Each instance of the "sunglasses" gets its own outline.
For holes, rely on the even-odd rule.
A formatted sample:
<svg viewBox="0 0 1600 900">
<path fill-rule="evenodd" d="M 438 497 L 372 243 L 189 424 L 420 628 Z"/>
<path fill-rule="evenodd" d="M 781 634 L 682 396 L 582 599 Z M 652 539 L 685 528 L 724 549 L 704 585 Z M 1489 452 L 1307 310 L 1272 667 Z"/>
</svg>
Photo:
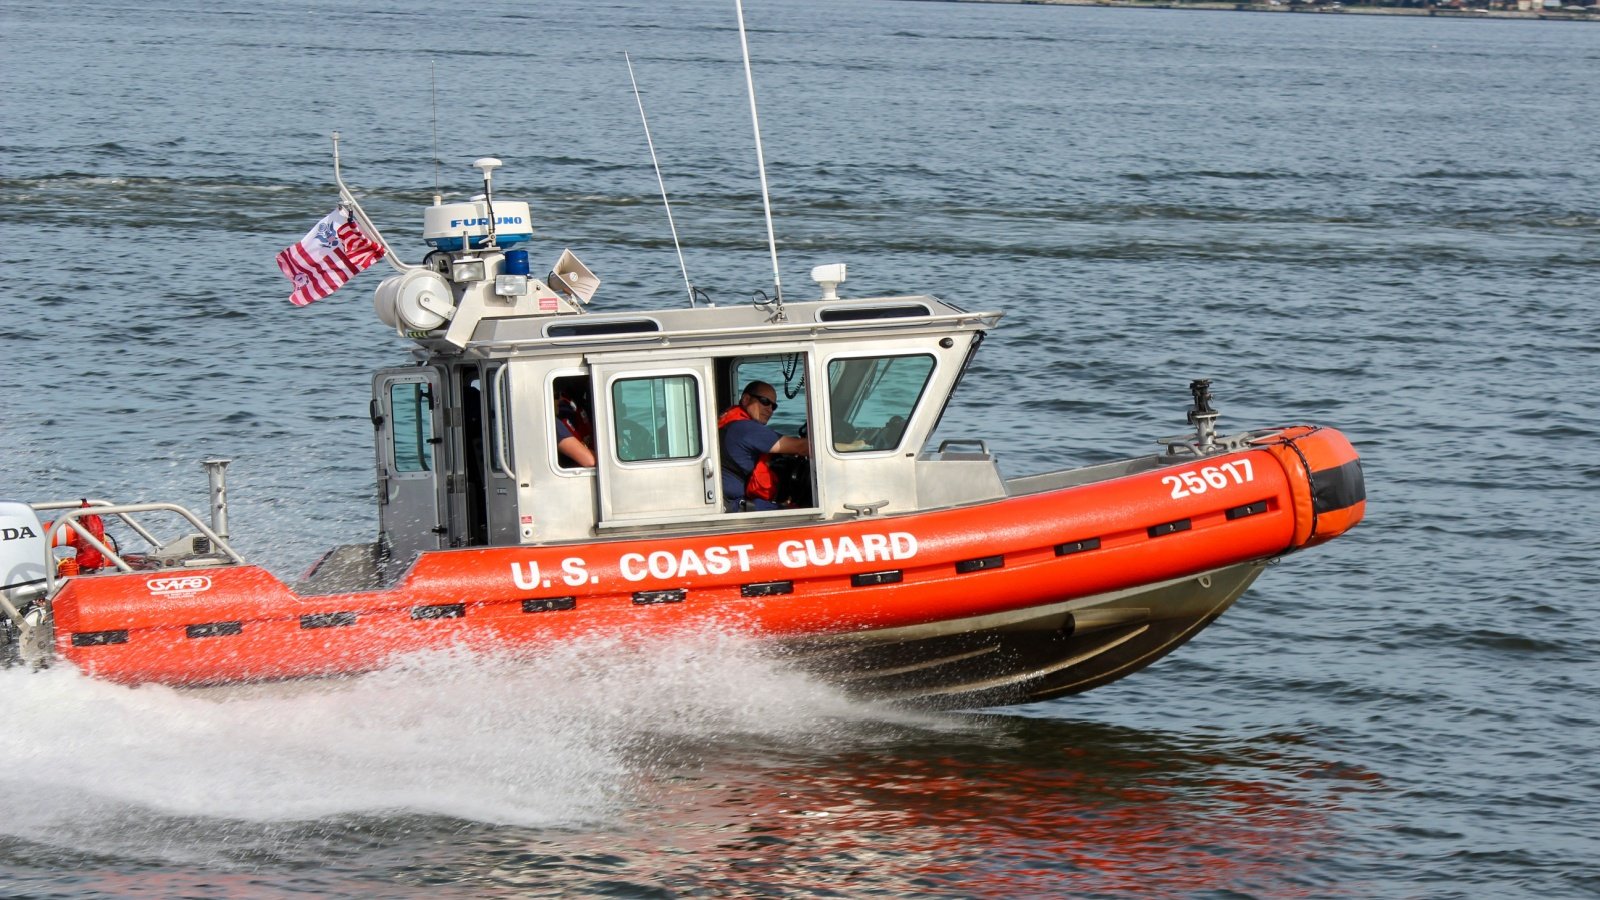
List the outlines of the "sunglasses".
<svg viewBox="0 0 1600 900">
<path fill-rule="evenodd" d="M 761 395 L 751 394 L 746 395 L 759 402 L 762 406 L 775 411 L 779 407 L 776 401 L 765 397 Z"/>
</svg>

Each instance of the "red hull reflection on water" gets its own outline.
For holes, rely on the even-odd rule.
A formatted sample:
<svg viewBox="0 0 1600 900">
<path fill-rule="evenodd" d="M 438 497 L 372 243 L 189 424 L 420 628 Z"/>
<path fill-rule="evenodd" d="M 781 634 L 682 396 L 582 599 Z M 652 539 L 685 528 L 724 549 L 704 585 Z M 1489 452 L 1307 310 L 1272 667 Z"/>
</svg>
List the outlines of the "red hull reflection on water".
<svg viewBox="0 0 1600 900">
<path fill-rule="evenodd" d="M 898 729 L 878 746 L 831 755 L 769 747 L 683 748 L 692 758 L 640 788 L 645 795 L 623 842 L 605 844 L 620 879 L 634 887 L 764 896 L 912 896 L 932 893 L 1000 897 L 1079 896 L 1188 896 L 1211 891 L 1238 891 L 1275 897 L 1361 893 L 1322 868 L 1321 852 L 1339 841 L 1330 820 L 1339 792 L 1363 787 L 1371 778 L 1301 755 L 1280 736 L 1266 736 L 1246 746 L 1216 746 L 1105 726 L 987 717 L 957 723 L 958 733 L 909 734 Z M 573 854 L 574 842 L 562 839 L 558 850 L 539 841 L 545 852 Z"/>
<path fill-rule="evenodd" d="M 1369 787 L 1372 777 L 1329 762 L 1335 754 L 1291 735 L 1158 731 L 1020 716 L 935 715 L 859 703 L 750 655 L 748 644 L 712 639 L 653 648 L 589 645 L 534 659 L 489 661 L 472 654 L 421 657 L 404 668 L 348 680 L 182 692 L 153 685 L 134 689 L 88 680 L 66 669 L 12 674 L 44 692 L 0 691 L 12 744 L 52 763 L 13 772 L 15 806 L 0 827 L 0 854 L 27 861 L 13 893 L 122 896 L 139 880 L 159 894 L 277 896 L 286 882 L 306 894 L 342 896 L 978 896 L 987 897 L 1364 895 L 1341 857 L 1359 837 L 1340 824 L 1348 793 Z M 1118 707 L 1140 707 L 1150 699 L 1122 692 Z"/>
</svg>

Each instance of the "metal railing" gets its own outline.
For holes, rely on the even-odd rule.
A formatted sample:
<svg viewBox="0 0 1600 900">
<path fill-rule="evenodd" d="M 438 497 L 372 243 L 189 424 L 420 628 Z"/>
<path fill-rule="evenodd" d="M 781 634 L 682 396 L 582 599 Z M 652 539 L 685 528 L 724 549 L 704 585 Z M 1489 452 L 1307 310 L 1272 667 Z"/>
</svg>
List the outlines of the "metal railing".
<svg viewBox="0 0 1600 900">
<path fill-rule="evenodd" d="M 177 542 L 198 535 L 208 540 L 213 556 L 200 553 L 181 554 L 191 562 L 215 560 L 215 564 L 222 565 L 229 561 L 238 565 L 249 564 L 221 536 L 187 508 L 171 503 L 114 504 L 103 500 L 70 500 L 30 504 L 38 512 L 64 510 L 49 526 L 50 534 L 57 534 L 61 528 L 70 529 L 81 546 L 92 547 L 121 572 L 129 573 L 142 568 L 130 563 L 128 556 L 134 555 L 96 536 L 80 521 L 86 516 L 114 517 L 145 542 L 152 552 L 164 554 Z M 134 513 L 172 513 L 187 521 L 194 531 L 173 541 L 163 542 L 135 518 Z M 46 566 L 46 596 L 53 596 L 59 579 L 53 563 Z"/>
</svg>

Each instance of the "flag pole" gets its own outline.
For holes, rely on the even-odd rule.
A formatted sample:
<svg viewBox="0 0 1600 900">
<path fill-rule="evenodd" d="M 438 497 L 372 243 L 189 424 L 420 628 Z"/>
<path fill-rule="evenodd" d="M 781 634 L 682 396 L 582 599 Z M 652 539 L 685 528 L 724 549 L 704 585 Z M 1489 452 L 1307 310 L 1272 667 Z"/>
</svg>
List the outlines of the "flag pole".
<svg viewBox="0 0 1600 900">
<path fill-rule="evenodd" d="M 390 245 L 343 181 L 340 169 L 339 142 L 341 135 L 335 130 L 331 135 L 333 144 L 333 159 L 335 180 L 340 194 L 341 201 L 357 219 L 364 233 L 385 251 L 383 258 L 401 274 L 419 267 L 400 261 Z"/>
</svg>

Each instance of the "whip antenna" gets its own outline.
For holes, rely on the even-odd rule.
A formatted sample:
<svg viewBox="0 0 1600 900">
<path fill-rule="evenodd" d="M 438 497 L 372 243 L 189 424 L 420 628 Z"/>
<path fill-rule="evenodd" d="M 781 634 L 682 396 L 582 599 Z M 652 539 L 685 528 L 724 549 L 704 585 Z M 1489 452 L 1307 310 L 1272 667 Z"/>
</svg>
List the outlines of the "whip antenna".
<svg viewBox="0 0 1600 900">
<path fill-rule="evenodd" d="M 641 120 L 646 136 L 650 154 L 665 208 L 674 245 L 689 298 L 691 307 L 696 306 L 694 289 L 688 275 L 662 174 L 657 158 L 640 94 L 629 55 L 625 50 L 624 54 L 637 106 L 641 116 Z"/>
<path fill-rule="evenodd" d="M 434 202 L 436 206 L 442 204 L 442 195 L 438 138 L 438 132 L 436 64 L 436 60 L 430 59 L 430 76 L 432 100 L 432 122 L 435 177 L 435 187 Z"/>
<path fill-rule="evenodd" d="M 764 160 L 754 87 L 741 0 L 736 1 L 740 38 L 749 99 L 762 192 L 763 204 L 773 269 L 776 308 L 775 321 L 786 321 L 782 303 L 781 281 Z"/>
</svg>

